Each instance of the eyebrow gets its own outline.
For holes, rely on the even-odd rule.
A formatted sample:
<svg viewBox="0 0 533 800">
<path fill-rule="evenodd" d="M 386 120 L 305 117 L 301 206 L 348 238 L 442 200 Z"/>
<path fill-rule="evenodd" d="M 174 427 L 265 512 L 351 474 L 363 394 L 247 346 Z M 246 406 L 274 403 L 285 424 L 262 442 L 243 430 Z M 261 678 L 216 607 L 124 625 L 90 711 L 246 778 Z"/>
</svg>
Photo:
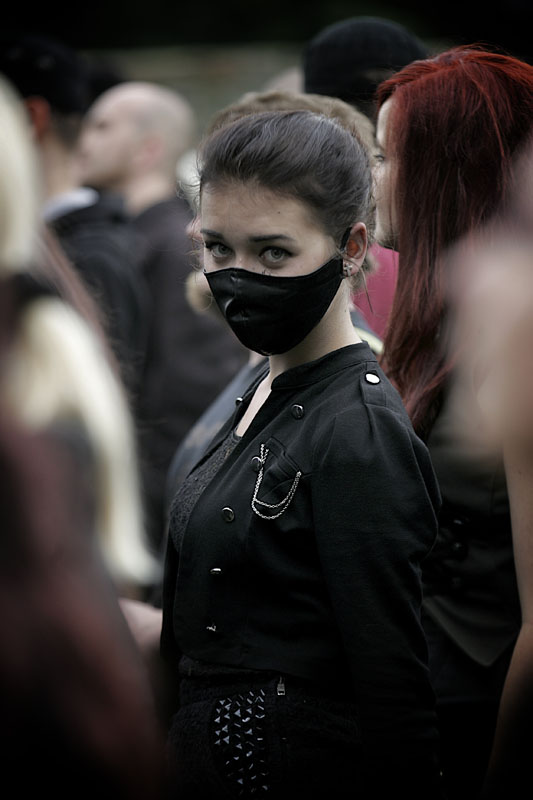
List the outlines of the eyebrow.
<svg viewBox="0 0 533 800">
<path fill-rule="evenodd" d="M 216 231 L 204 228 L 200 228 L 200 233 L 212 236 L 216 238 L 224 239 L 224 236 L 220 233 Z"/>
<path fill-rule="evenodd" d="M 278 240 L 289 241 L 294 242 L 295 240 L 291 237 L 287 235 L 283 234 L 272 234 L 268 235 L 251 236 L 250 240 L 254 242 L 261 242 L 265 241 Z"/>
<path fill-rule="evenodd" d="M 258 235 L 249 237 L 250 241 L 257 243 L 267 241 L 276 240 L 280 240 L 294 242 L 295 240 L 291 237 L 285 234 L 277 233 L 272 234 Z M 219 232 L 209 229 L 203 228 L 199 231 L 203 234 L 224 240 L 225 238 L 223 234 Z"/>
</svg>

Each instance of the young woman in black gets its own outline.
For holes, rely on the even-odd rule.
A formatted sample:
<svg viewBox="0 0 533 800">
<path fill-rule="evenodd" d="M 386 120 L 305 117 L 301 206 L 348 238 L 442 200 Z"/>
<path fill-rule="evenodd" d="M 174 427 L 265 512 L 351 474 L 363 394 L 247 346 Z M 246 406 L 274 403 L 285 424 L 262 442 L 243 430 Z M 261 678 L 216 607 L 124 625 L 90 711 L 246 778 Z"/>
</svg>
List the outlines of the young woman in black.
<svg viewBox="0 0 533 800">
<path fill-rule="evenodd" d="M 201 150 L 201 226 L 204 269 L 214 297 L 229 325 L 245 346 L 269 357 L 266 367 L 236 404 L 234 413 L 176 493 L 171 510 L 163 599 L 162 653 L 179 683 L 179 702 L 169 728 L 169 754 L 178 797 L 314 797 L 329 791 L 336 797 L 380 798 L 404 791 L 411 798 L 440 798 L 433 694 L 428 678 L 426 646 L 420 620 L 420 563 L 435 541 L 439 495 L 428 454 L 369 346 L 357 336 L 350 319 L 350 281 L 360 279 L 373 221 L 372 181 L 367 153 L 357 137 L 326 116 L 305 112 L 263 112 L 234 122 L 211 134 Z"/>
</svg>

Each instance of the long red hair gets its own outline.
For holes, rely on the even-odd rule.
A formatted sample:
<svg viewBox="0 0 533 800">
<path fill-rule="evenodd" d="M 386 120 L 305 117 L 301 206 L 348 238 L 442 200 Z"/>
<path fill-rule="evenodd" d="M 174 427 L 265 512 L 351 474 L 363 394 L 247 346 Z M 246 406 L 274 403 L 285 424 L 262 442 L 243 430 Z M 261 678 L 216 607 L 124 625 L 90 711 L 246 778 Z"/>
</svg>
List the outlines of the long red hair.
<svg viewBox="0 0 533 800">
<path fill-rule="evenodd" d="M 394 164 L 396 227 L 399 255 L 399 272 L 395 297 L 384 342 L 383 367 L 400 392 L 415 428 L 423 436 L 427 435 L 438 412 L 448 374 L 453 365 L 447 341 L 449 314 L 448 288 L 446 280 L 446 252 L 453 243 L 488 222 L 497 210 L 505 210 L 510 194 L 514 159 L 529 139 L 533 124 L 533 67 L 511 56 L 489 52 L 473 46 L 453 48 L 429 60 L 413 62 L 380 85 L 378 92 L 378 108 L 393 95 L 395 101 L 390 110 L 386 149 Z"/>
</svg>

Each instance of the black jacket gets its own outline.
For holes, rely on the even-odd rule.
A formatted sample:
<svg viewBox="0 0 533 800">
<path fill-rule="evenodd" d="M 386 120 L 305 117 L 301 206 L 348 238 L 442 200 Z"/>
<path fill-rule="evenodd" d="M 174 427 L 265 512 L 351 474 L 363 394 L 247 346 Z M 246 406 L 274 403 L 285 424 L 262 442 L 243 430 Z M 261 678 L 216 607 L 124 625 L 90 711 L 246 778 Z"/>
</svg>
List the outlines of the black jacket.
<svg viewBox="0 0 533 800">
<path fill-rule="evenodd" d="M 180 444 L 175 453 L 168 471 L 166 483 L 166 506 L 167 510 L 177 487 L 203 455 L 207 446 L 216 433 L 233 413 L 235 397 L 246 389 L 255 377 L 264 367 L 266 357 L 262 357 L 261 363 L 252 365 L 246 363 L 228 385 L 217 397 L 197 421 Z M 363 341 L 367 341 L 373 351 L 379 356 L 382 349 L 382 343 L 357 311 L 351 311 L 351 318 L 358 334 Z"/>
<path fill-rule="evenodd" d="M 139 237 L 127 215 L 122 199 L 113 195 L 102 194 L 96 203 L 67 212 L 49 223 L 67 256 L 92 296 L 101 314 L 103 325 L 122 371 L 126 386 L 133 396 L 137 391 L 143 364 L 148 333 L 150 302 L 142 273 L 139 252 Z"/>
<path fill-rule="evenodd" d="M 424 565 L 425 609 L 450 642 L 450 648 L 458 647 L 479 665 L 499 669 L 498 662 L 501 656 L 508 658 L 520 629 L 521 613 L 514 562 L 510 509 L 502 454 L 483 442 L 473 423 L 468 393 L 459 381 L 447 393 L 428 440 L 428 444 L 443 500 L 439 533 L 435 547 Z"/>
<path fill-rule="evenodd" d="M 278 671 L 322 683 L 345 684 L 357 698 L 366 739 L 422 741 L 433 729 L 433 697 L 428 681 L 426 647 L 420 621 L 421 590 L 420 565 L 436 538 L 439 493 L 426 447 L 416 436 L 395 390 L 385 377 L 367 343 L 345 347 L 318 360 L 289 370 L 273 381 L 272 392 L 246 432 L 192 511 L 179 556 L 169 536 L 163 602 L 162 654 L 169 659 L 178 659 L 181 652 L 207 662 Z M 208 449 L 207 456 L 239 420 L 261 375 Z M 271 507 L 253 501 L 262 446 L 268 451 L 255 499 Z"/>
</svg>

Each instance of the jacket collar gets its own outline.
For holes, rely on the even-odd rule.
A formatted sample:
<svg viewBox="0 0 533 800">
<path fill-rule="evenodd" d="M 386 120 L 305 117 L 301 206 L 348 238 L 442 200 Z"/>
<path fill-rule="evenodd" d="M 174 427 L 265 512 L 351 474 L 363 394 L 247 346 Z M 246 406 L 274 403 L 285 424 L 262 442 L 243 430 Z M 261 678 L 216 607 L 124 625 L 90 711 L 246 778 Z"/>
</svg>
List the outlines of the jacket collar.
<svg viewBox="0 0 533 800">
<path fill-rule="evenodd" d="M 376 357 L 366 342 L 363 342 L 347 346 L 327 354 L 319 359 L 293 367 L 277 377 L 273 382 L 271 387 L 273 391 L 281 389 L 310 385 L 329 377 L 345 369 L 355 365 L 370 362 L 378 363 Z"/>
</svg>

